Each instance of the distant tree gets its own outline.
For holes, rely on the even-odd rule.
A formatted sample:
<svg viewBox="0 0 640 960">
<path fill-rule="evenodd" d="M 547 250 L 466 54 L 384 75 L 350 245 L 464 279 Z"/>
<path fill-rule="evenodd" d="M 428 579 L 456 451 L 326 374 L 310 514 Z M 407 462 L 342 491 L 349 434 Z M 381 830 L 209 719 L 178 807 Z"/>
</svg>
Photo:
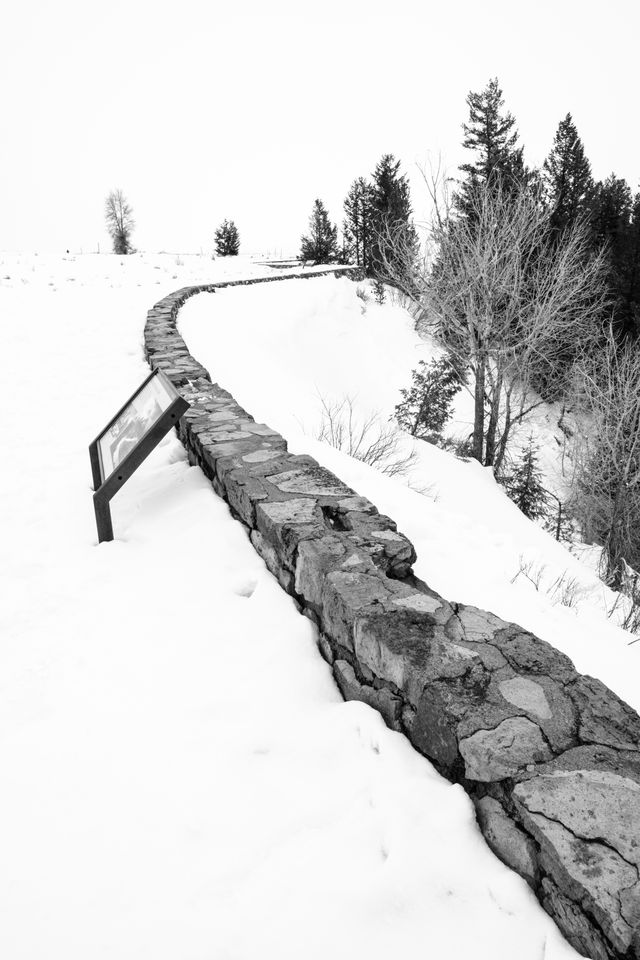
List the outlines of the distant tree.
<svg viewBox="0 0 640 960">
<path fill-rule="evenodd" d="M 361 177 L 353 181 L 344 203 L 345 218 L 343 222 L 343 232 L 346 243 L 346 251 L 350 260 L 364 269 L 365 273 L 369 273 L 371 264 L 371 248 L 373 237 L 373 187 L 365 178 Z"/>
<path fill-rule="evenodd" d="M 419 439 L 435 443 L 441 439 L 444 426 L 451 416 L 451 405 L 454 397 L 460 391 L 462 380 L 452 360 L 446 353 L 427 362 L 421 360 L 418 367 L 412 374 L 412 383 L 410 388 L 401 390 L 403 401 L 395 407 L 395 418 L 400 427 Z"/>
<path fill-rule="evenodd" d="M 508 496 L 528 519 L 535 520 L 546 516 L 548 499 L 547 493 L 542 484 L 542 474 L 538 464 L 538 447 L 534 445 L 533 439 L 531 435 L 527 444 L 511 471 L 502 481 Z"/>
<path fill-rule="evenodd" d="M 125 255 L 132 252 L 131 235 L 135 225 L 132 209 L 125 197 L 121 189 L 115 189 L 108 194 L 105 205 L 105 217 L 108 231 L 113 243 L 113 252 L 120 255 Z"/>
<path fill-rule="evenodd" d="M 337 227 L 330 222 L 327 210 L 319 199 L 315 199 L 312 212 L 309 221 L 309 235 L 301 237 L 301 249 L 300 256 L 303 261 L 312 261 L 317 264 L 336 262 L 340 257 L 337 244 Z"/>
<path fill-rule="evenodd" d="M 234 221 L 226 220 L 226 218 L 215 232 L 215 244 L 216 254 L 221 257 L 228 256 L 236 256 L 239 252 L 240 242 L 239 233 Z"/>
<path fill-rule="evenodd" d="M 560 234 L 580 217 L 587 213 L 593 187 L 590 164 L 585 155 L 584 148 L 570 113 L 560 123 L 556 132 L 552 149 L 543 166 L 543 178 L 547 200 L 550 207 L 550 227 L 555 234 Z"/>
<path fill-rule="evenodd" d="M 513 114 L 504 111 L 503 95 L 497 78 L 493 78 L 483 91 L 468 93 L 469 121 L 463 125 L 463 146 L 474 153 L 474 161 L 461 165 L 460 171 L 467 176 L 460 182 L 455 201 L 460 212 L 470 215 L 475 209 L 474 195 L 477 189 L 483 189 L 490 182 L 504 191 L 512 187 L 515 191 L 532 176 L 525 168 L 522 147 L 518 145 L 518 135 Z"/>
<path fill-rule="evenodd" d="M 374 170 L 371 195 L 372 239 L 368 274 L 383 280 L 391 279 L 388 269 L 389 263 L 393 264 L 395 245 L 389 241 L 390 235 L 401 236 L 404 250 L 412 248 L 417 255 L 418 242 L 416 232 L 411 220 L 412 213 L 409 184 L 406 175 L 399 174 L 400 162 L 391 154 L 384 154 Z"/>
</svg>

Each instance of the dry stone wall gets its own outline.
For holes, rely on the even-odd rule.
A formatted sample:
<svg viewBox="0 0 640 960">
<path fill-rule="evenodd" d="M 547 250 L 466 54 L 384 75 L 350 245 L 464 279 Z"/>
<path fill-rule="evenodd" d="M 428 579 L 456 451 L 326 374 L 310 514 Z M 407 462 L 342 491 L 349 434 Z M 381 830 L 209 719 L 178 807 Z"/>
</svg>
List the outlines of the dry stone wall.
<svg viewBox="0 0 640 960">
<path fill-rule="evenodd" d="M 593 960 L 640 958 L 640 717 L 598 680 L 578 674 L 569 658 L 525 629 L 482 610 L 443 599 L 413 574 L 414 547 L 390 519 L 309 456 L 290 455 L 285 439 L 245 411 L 190 354 L 176 327 L 177 311 L 190 295 L 237 283 L 186 287 L 164 298 L 149 311 L 145 332 L 146 353 L 151 366 L 162 368 L 191 406 L 178 427 L 191 463 L 198 464 L 244 526 L 254 546 L 276 578 L 318 628 L 319 646 L 345 699 L 361 700 L 378 710 L 391 728 L 404 733 L 444 776 L 463 785 L 475 804 L 479 825 L 489 845 L 502 860 L 525 878 L 575 949 Z"/>
</svg>

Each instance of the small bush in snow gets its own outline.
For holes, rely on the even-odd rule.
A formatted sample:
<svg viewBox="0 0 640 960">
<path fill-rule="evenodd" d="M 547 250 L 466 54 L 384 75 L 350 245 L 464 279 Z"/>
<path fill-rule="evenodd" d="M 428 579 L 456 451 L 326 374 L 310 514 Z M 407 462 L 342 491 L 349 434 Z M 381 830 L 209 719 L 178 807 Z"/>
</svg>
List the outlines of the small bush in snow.
<svg viewBox="0 0 640 960">
<path fill-rule="evenodd" d="M 521 576 L 528 580 L 535 588 L 539 592 L 541 583 L 546 569 L 546 564 L 537 564 L 532 560 L 525 560 L 524 556 L 520 554 L 519 561 L 519 568 L 511 579 L 512 585 Z"/>
<path fill-rule="evenodd" d="M 370 294 L 364 287 L 358 286 L 356 289 L 356 295 L 362 302 L 361 311 L 364 315 L 367 305 L 370 301 Z"/>
<path fill-rule="evenodd" d="M 422 360 L 417 369 L 412 372 L 412 387 L 400 391 L 404 400 L 395 407 L 395 418 L 400 427 L 416 437 L 434 443 L 442 443 L 442 429 L 451 416 L 451 404 L 461 385 L 460 377 L 449 356 L 445 354 L 439 358 L 430 360 L 428 364 Z"/>
<path fill-rule="evenodd" d="M 385 289 L 384 285 L 382 281 L 377 278 L 374 282 L 374 292 L 375 298 L 377 303 L 381 305 L 385 302 Z"/>
<path fill-rule="evenodd" d="M 569 576 L 566 569 L 551 585 L 547 592 L 554 604 L 560 604 L 569 608 L 575 607 L 578 601 L 584 592 L 576 577 Z"/>
<path fill-rule="evenodd" d="M 377 469 L 388 476 L 401 476 L 407 473 L 417 460 L 417 454 L 412 450 L 408 455 L 402 451 L 402 435 L 391 425 L 383 422 L 377 413 L 370 414 L 363 419 L 357 416 L 353 397 L 345 397 L 341 401 L 331 402 L 321 396 L 322 412 L 320 424 L 316 432 L 316 438 Z"/>
</svg>

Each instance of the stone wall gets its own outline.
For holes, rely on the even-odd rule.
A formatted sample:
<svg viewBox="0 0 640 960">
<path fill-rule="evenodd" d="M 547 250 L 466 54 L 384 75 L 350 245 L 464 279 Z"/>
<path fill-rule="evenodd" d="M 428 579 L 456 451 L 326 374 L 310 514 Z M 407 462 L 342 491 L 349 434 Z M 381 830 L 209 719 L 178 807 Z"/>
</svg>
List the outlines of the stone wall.
<svg viewBox="0 0 640 960">
<path fill-rule="evenodd" d="M 246 528 L 254 546 L 276 578 L 318 628 L 319 646 L 345 698 L 360 700 L 379 710 L 389 727 L 399 731 L 450 780 L 462 784 L 475 804 L 479 825 L 489 845 L 502 860 L 525 878 L 575 949 L 594 960 L 640 958 L 640 717 L 598 680 L 578 674 L 568 657 L 522 628 L 479 609 L 444 600 L 413 574 L 414 547 L 390 519 L 309 456 L 290 455 L 284 438 L 264 424 L 256 423 L 190 354 L 176 327 L 177 311 L 189 296 L 235 283 L 184 288 L 164 298 L 149 311 L 144 337 L 149 364 L 162 368 L 191 406 L 178 428 L 192 464 L 198 464 Z"/>
</svg>

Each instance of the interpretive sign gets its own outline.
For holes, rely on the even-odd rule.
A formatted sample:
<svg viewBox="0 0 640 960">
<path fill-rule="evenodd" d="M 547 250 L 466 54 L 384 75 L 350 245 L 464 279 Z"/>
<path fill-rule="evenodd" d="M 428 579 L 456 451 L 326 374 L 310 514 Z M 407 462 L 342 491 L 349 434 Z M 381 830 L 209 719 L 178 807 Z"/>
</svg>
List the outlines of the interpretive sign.
<svg viewBox="0 0 640 960">
<path fill-rule="evenodd" d="M 190 405 L 177 392 L 165 375 L 159 370 L 155 370 L 144 382 L 96 438 L 89 447 L 94 491 L 94 504 L 99 542 L 114 540 L 109 503 L 112 498 L 170 429 L 174 426 Z"/>
</svg>

